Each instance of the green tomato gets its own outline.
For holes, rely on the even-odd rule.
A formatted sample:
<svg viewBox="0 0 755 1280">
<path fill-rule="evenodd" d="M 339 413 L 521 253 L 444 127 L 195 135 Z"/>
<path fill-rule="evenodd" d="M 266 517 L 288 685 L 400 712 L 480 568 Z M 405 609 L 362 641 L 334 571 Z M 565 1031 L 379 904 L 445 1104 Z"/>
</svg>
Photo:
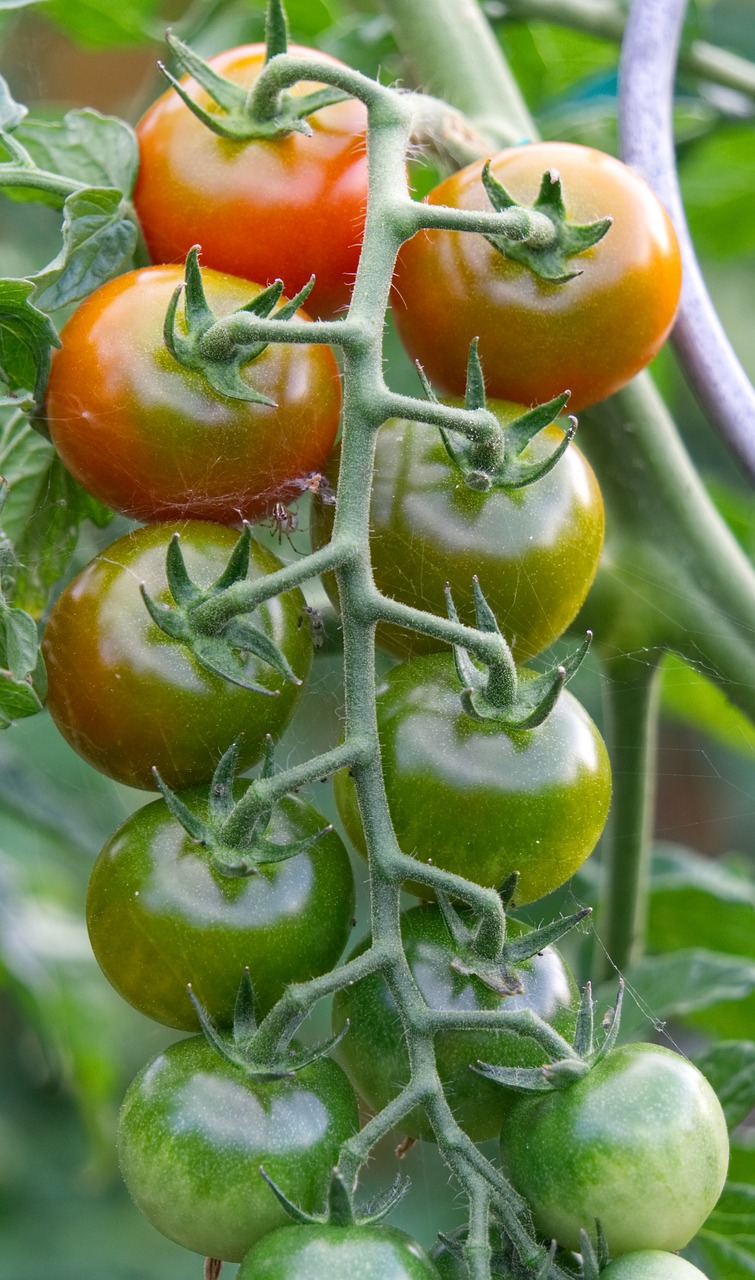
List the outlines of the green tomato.
<svg viewBox="0 0 755 1280">
<path fill-rule="evenodd" d="M 272 1080 L 254 1079 L 219 1056 L 201 1035 L 177 1042 L 151 1061 L 134 1080 L 126 1093 L 118 1123 L 118 1152 L 123 1179 L 138 1209 L 168 1238 L 197 1253 L 227 1261 L 240 1261 L 258 1239 L 289 1221 L 284 1210 L 259 1173 L 260 1165 L 294 1202 L 309 1212 L 321 1211 L 341 1144 L 355 1133 L 359 1124 L 355 1097 L 345 1075 L 333 1061 L 324 1058 L 290 1076 Z"/>
<path fill-rule="evenodd" d="M 251 876 L 229 877 L 212 868 L 207 851 L 189 836 L 160 799 L 133 813 L 104 846 L 91 873 L 87 902 L 87 924 L 94 953 L 107 978 L 123 997 L 143 1013 L 169 1026 L 195 1031 L 199 1024 L 187 994 L 187 983 L 217 1025 L 231 1026 L 241 971 L 249 966 L 259 1013 L 265 1014 L 282 994 L 286 985 L 331 970 L 340 956 L 350 933 L 354 903 L 353 871 L 344 844 L 332 829 L 310 849 L 285 861 L 263 865 Z M 281 844 L 313 837 L 328 824 L 304 799 L 286 796 L 274 809 L 266 838 Z M 207 789 L 183 795 L 183 801 L 203 821 L 208 815 Z M 237 782 L 234 793 L 239 800 L 251 783 Z"/>
<path fill-rule="evenodd" d="M 391 669 L 378 690 L 377 712 L 387 798 L 399 845 L 407 853 L 482 885 L 497 887 L 514 871 L 521 873 L 515 900 L 521 904 L 537 899 L 564 883 L 591 853 L 605 824 L 610 798 L 610 766 L 605 746 L 592 720 L 574 697 L 564 690 L 546 722 L 534 729 L 509 734 L 493 723 L 476 721 L 463 712 L 453 658 L 446 654 L 421 657 Z M 358 850 L 365 850 L 354 783 L 342 772 L 335 779 L 336 800 L 348 834 Z M 427 889 L 412 889 L 428 897 Z"/>
<path fill-rule="evenodd" d="M 568 1039 L 574 1031 L 579 996 L 574 978 L 558 952 L 551 946 L 523 963 L 510 975 L 519 980 L 520 992 L 503 997 L 477 978 L 458 971 L 453 962 L 469 959 L 454 944 L 438 906 L 426 903 L 401 914 L 402 941 L 411 972 L 427 1005 L 434 1010 L 523 1009 L 529 1007 Z M 376 973 L 335 994 L 333 1009 L 334 1030 L 340 1031 L 349 1022 L 349 1029 L 340 1046 L 340 1058 L 359 1094 L 375 1112 L 383 1108 L 409 1079 L 409 1060 L 395 1002 L 383 979 Z M 532 1067 L 546 1061 L 536 1042 L 510 1031 L 480 1029 L 467 1032 L 442 1032 L 435 1037 L 438 1069 L 446 1097 L 460 1125 L 476 1142 L 495 1136 L 516 1095 L 473 1073 L 469 1066 L 480 1060 L 498 1065 Z M 399 1131 L 415 1138 L 434 1139 L 433 1131 L 423 1111 L 417 1110 L 400 1122 Z M 507 936 L 516 938 L 527 930 L 512 919 L 507 920 Z M 352 954 L 362 953 L 371 942 L 367 937 Z"/>
<path fill-rule="evenodd" d="M 461 620 L 473 626 L 472 579 L 476 573 L 490 605 L 518 660 L 526 660 L 543 650 L 565 631 L 583 602 L 596 571 L 604 534 L 604 511 L 600 489 L 590 465 L 573 443 L 552 471 L 533 484 L 520 490 L 479 492 L 468 487 L 446 451 L 437 428 L 424 423 L 393 419 L 383 426 L 377 436 L 370 514 L 372 563 L 376 585 L 387 596 L 408 605 L 446 616 L 445 583 L 449 581 Z M 404 657 L 444 649 L 440 642 L 389 624 L 379 624 L 376 637 L 383 646 Z M 314 502 L 311 528 L 317 546 L 330 539 L 334 507 Z M 525 456 L 538 461 L 553 452 L 564 434 L 554 425 L 536 436 Z M 503 425 L 525 411 L 521 406 L 491 401 L 488 406 Z M 328 467 L 330 483 L 336 484 L 338 455 Z M 335 582 L 329 575 L 325 582 L 335 597 Z"/>
<path fill-rule="evenodd" d="M 610 1264 L 601 1274 L 601 1280 L 707 1280 L 703 1273 L 689 1262 L 675 1254 L 653 1250 L 645 1250 L 634 1253 L 626 1254 Z"/>
<path fill-rule="evenodd" d="M 641 1250 L 677 1250 L 688 1244 L 715 1205 L 725 1182 L 729 1148 L 726 1122 L 716 1094 L 701 1073 L 681 1056 L 655 1044 L 627 1044 L 607 1055 L 574 1085 L 550 1093 L 534 1095 L 516 1104 L 504 1122 L 501 1137 L 501 1164 L 517 1190 L 528 1200 L 537 1229 L 569 1250 L 579 1249 L 581 1228 L 591 1231 L 599 1218 L 612 1255 Z"/>
<path fill-rule="evenodd" d="M 389 1226 L 323 1225 L 292 1225 L 273 1232 L 260 1241 L 245 1258 L 238 1272 L 237 1280 L 438 1280 L 438 1272 L 423 1249 L 404 1232 Z"/>
<path fill-rule="evenodd" d="M 238 739 L 240 766 L 251 765 L 262 756 L 267 733 L 279 738 L 294 710 L 301 689 L 258 659 L 250 663 L 251 677 L 274 696 L 252 692 L 203 669 L 183 644 L 170 638 L 152 621 L 139 592 L 141 582 L 156 602 L 169 603 L 165 564 L 170 537 L 178 531 L 189 577 L 204 589 L 221 575 L 238 540 L 238 532 L 215 523 L 192 521 L 182 523 L 148 525 L 130 532 L 99 553 L 63 591 L 51 612 L 44 634 L 42 649 L 49 679 L 48 706 L 57 726 L 72 747 L 93 767 L 133 788 L 156 789 L 151 767 L 156 766 L 166 784 L 176 791 L 209 780 L 223 752 Z M 252 621 L 281 648 L 299 679 L 308 676 L 313 646 L 302 594 L 297 588 L 268 601 L 252 614 Z M 248 575 L 251 579 L 275 572 L 282 564 L 268 549 L 251 542 Z"/>
</svg>

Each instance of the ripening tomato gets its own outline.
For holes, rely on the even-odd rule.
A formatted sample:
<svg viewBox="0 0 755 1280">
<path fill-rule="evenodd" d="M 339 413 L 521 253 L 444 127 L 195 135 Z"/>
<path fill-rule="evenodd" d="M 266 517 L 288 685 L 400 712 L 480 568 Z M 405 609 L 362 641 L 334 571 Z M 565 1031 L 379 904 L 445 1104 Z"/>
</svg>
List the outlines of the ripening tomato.
<svg viewBox="0 0 755 1280">
<path fill-rule="evenodd" d="M 424 229 L 403 245 L 396 265 L 392 311 L 404 345 L 437 385 L 454 394 L 464 393 L 469 342 L 476 336 L 489 395 L 529 405 L 544 402 L 566 390 L 571 390 L 570 411 L 577 411 L 619 390 L 656 355 L 672 326 L 681 287 L 681 255 L 669 216 L 648 185 L 617 159 L 593 149 L 565 142 L 538 142 L 497 152 L 490 163 L 493 175 L 515 199 L 531 207 L 545 172 L 555 170 L 561 175 L 564 201 L 571 222 L 585 223 L 611 215 L 614 223 L 600 242 L 567 263 L 582 274 L 561 284 L 539 279 L 524 265 L 505 258 L 480 234 Z M 481 180 L 483 160 L 447 177 L 428 196 L 429 203 L 467 209 L 492 209 Z"/>
<path fill-rule="evenodd" d="M 262 756 L 267 733 L 278 739 L 293 712 L 301 689 L 256 657 L 249 660 L 246 674 L 275 695 L 269 696 L 241 687 L 202 668 L 185 645 L 167 636 L 149 616 L 138 587 L 143 582 L 154 601 L 169 603 L 165 563 L 170 538 L 178 530 L 189 577 L 205 589 L 223 572 L 238 538 L 236 532 L 226 526 L 196 521 L 179 525 L 151 524 L 125 535 L 98 554 L 61 593 L 48 620 L 41 646 L 49 680 L 48 707 L 62 735 L 85 760 L 103 773 L 133 787 L 156 789 L 151 767 L 156 766 L 167 785 L 177 791 L 210 779 L 223 752 L 238 740 L 240 766 L 249 766 Z M 281 648 L 298 678 L 305 679 L 311 663 L 312 642 L 303 595 L 296 589 L 269 600 L 252 614 L 252 622 Z M 249 577 L 266 575 L 281 567 L 278 558 L 253 540 L 250 547 Z"/>
<path fill-rule="evenodd" d="M 100 502 L 144 522 L 189 517 L 233 523 L 267 517 L 276 499 L 289 500 L 302 492 L 307 476 L 323 467 L 337 435 L 341 401 L 338 369 L 331 349 L 322 345 L 271 344 L 241 371 L 246 382 L 274 402 L 274 406 L 229 398 L 214 390 L 201 373 L 182 367 L 167 350 L 163 337 L 164 318 L 173 292 L 183 279 L 182 268 L 167 266 L 134 271 L 103 284 L 80 305 L 62 329 L 62 347 L 53 356 L 45 408 L 51 437 L 66 467 Z M 261 292 L 260 285 L 205 269 L 201 275 L 210 306 L 221 316 L 239 308 Z M 180 306 L 177 323 L 184 323 Z"/>
<path fill-rule="evenodd" d="M 726 1179 L 729 1149 L 726 1121 L 719 1100 L 704 1076 L 682 1056 L 655 1044 L 626 1044 L 606 1055 L 583 1077 L 568 1087 L 524 1098 L 506 1115 L 501 1136 L 501 1155 L 504 1171 L 528 1202 L 538 1230 L 568 1249 L 579 1250 L 581 1228 L 591 1232 L 599 1218 L 611 1255 L 643 1250 L 677 1250 L 690 1241 L 714 1207 Z M 628 1275 L 654 1276 L 656 1272 L 628 1270 Z"/>
<path fill-rule="evenodd" d="M 264 1237 L 247 1255 L 238 1271 L 237 1280 L 361 1280 L 438 1280 L 438 1273 L 423 1249 L 404 1232 L 388 1225 L 370 1226 L 321 1224 L 285 1226 Z"/>
<path fill-rule="evenodd" d="M 218 1026 L 231 1026 L 241 973 L 248 965 L 260 1017 L 271 1008 L 289 982 L 302 981 L 331 969 L 339 959 L 351 930 L 355 888 L 349 857 L 340 837 L 331 828 L 310 848 L 284 861 L 260 865 L 251 876 L 228 876 L 213 868 L 208 851 L 191 838 L 160 799 L 132 813 L 103 847 L 91 873 L 87 899 L 87 924 L 94 953 L 105 975 L 120 994 L 141 1012 L 167 1025 L 188 1030 L 199 1029 L 196 1015 L 187 993 L 187 984 Z M 279 845 L 309 839 L 326 829 L 326 820 L 299 796 L 287 796 L 275 806 L 265 837 Z M 183 795 L 182 800 L 204 822 L 208 812 L 207 787 Z M 251 783 L 238 781 L 234 797 L 239 800 Z"/>
<path fill-rule="evenodd" d="M 321 1211 L 341 1145 L 359 1129 L 356 1099 L 344 1073 L 331 1059 L 320 1059 L 294 1074 L 274 1079 L 255 1078 L 220 1056 L 201 1035 L 177 1041 L 146 1065 L 127 1090 L 118 1121 L 118 1153 L 122 1176 L 136 1205 L 155 1228 L 190 1251 L 227 1261 L 240 1261 L 257 1240 L 290 1220 L 260 1173 L 260 1165 L 286 1194 L 308 1212 Z"/>
<path fill-rule="evenodd" d="M 522 490 L 481 492 L 468 487 L 445 449 L 437 428 L 424 423 L 392 419 L 378 432 L 370 510 L 371 554 L 376 585 L 388 598 L 444 616 L 446 612 L 444 585 L 449 581 L 461 620 L 473 626 L 472 579 L 476 575 L 517 660 L 526 660 L 543 650 L 564 632 L 582 604 L 596 572 L 603 541 L 604 509 L 598 482 L 586 458 L 572 442 L 553 470 Z M 379 644 L 404 657 L 447 648 L 431 638 L 382 622 L 376 631 Z M 314 501 L 310 526 L 316 547 L 330 539 L 334 507 Z M 528 448 L 523 460 L 538 461 L 552 453 L 564 436 L 555 425 L 540 433 Z M 491 401 L 487 405 L 503 425 L 524 412 L 522 407 Z M 339 458 L 338 450 L 325 470 L 333 486 L 336 482 Z M 335 596 L 335 580 L 328 574 L 325 586 Z"/>
<path fill-rule="evenodd" d="M 324 108 L 308 118 L 311 135 L 295 132 L 273 140 L 236 140 L 216 135 L 195 116 L 171 88 L 149 108 L 136 127 L 141 161 L 133 198 L 153 261 L 182 262 L 191 246 L 199 244 L 207 265 L 266 284 L 280 277 L 289 296 L 297 293 L 314 272 L 317 282 L 307 304 L 315 316 L 331 316 L 347 304 L 358 262 L 367 203 L 366 107 L 354 98 Z M 209 59 L 210 68 L 240 86 L 251 87 L 265 66 L 266 45 L 254 44 L 228 50 Z M 182 82 L 193 98 L 210 112 L 218 109 L 195 81 L 186 76 Z M 288 53 L 338 64 L 325 53 L 291 45 Z M 317 87 L 312 82 L 301 82 L 290 91 L 301 95 Z"/>
<path fill-rule="evenodd" d="M 579 996 L 574 978 L 557 950 L 551 945 L 506 973 L 501 965 L 500 977 L 512 980 L 511 994 L 503 995 L 458 965 L 459 960 L 474 963 L 455 946 L 438 906 L 425 903 L 401 914 L 402 943 L 414 979 L 429 1009 L 445 1011 L 489 1009 L 515 1011 L 530 1008 L 566 1038 L 573 1037 Z M 335 994 L 333 1009 L 334 1031 L 349 1027 L 338 1052 L 357 1091 L 375 1113 L 388 1104 L 409 1078 L 409 1060 L 396 1004 L 380 974 L 373 974 Z M 459 1124 L 475 1142 L 498 1135 L 505 1113 L 517 1095 L 469 1070 L 479 1060 L 501 1066 L 537 1067 L 546 1059 L 535 1041 L 502 1029 L 441 1032 L 435 1038 L 438 1069 L 444 1092 Z M 434 1140 L 433 1130 L 423 1111 L 418 1109 L 399 1122 L 399 1131 L 410 1136 Z M 507 919 L 507 937 L 516 938 L 527 930 L 512 918 Z M 352 954 L 362 953 L 371 940 L 366 938 Z"/>
<path fill-rule="evenodd" d="M 578 869 L 597 843 L 607 816 L 611 786 L 610 764 L 602 737 L 582 706 L 568 691 L 563 691 L 547 720 L 535 729 L 507 733 L 497 723 L 476 721 L 463 712 L 453 658 L 448 654 L 432 654 L 392 668 L 378 689 L 377 713 L 387 799 L 399 845 L 405 853 L 483 885 L 497 887 L 514 871 L 521 873 L 515 898 L 519 905 L 535 900 L 561 885 Z M 335 777 L 335 794 L 346 832 L 358 850 L 365 849 L 354 782 L 345 771 Z M 428 891 L 409 884 L 412 891 L 429 897 Z"/>
<path fill-rule="evenodd" d="M 654 1250 L 644 1250 L 625 1254 L 611 1263 L 601 1274 L 601 1280 L 706 1280 L 704 1274 L 695 1266 L 676 1254 Z"/>
</svg>

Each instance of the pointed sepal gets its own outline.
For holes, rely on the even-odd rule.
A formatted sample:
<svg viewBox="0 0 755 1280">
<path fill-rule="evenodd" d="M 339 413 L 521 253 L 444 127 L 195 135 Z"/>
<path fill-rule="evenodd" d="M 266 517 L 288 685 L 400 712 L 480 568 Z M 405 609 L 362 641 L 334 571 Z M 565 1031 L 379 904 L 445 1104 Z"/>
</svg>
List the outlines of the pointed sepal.
<svg viewBox="0 0 755 1280">
<path fill-rule="evenodd" d="M 592 995 L 592 984 L 588 981 L 583 990 L 577 1017 L 574 1040 L 575 1053 L 586 1059 L 592 1056 L 594 1049 L 594 1001 Z"/>
<path fill-rule="evenodd" d="M 184 829 L 193 841 L 203 847 L 208 847 L 212 841 L 212 835 L 211 828 L 200 819 L 164 782 L 157 769 L 153 767 L 152 774 L 157 788 L 160 792 L 171 814 Z"/>
<path fill-rule="evenodd" d="M 592 908 L 586 907 L 568 917 L 562 917 L 546 925 L 533 929 L 510 942 L 504 943 L 503 954 L 504 962 L 513 966 L 517 965 L 539 953 L 548 946 L 553 944 L 592 914 Z"/>
<path fill-rule="evenodd" d="M 611 217 L 600 218 L 589 224 L 577 224 L 569 221 L 564 200 L 560 176 L 554 168 L 543 174 L 538 195 L 531 210 L 548 218 L 551 228 L 548 234 L 537 233 L 522 240 L 508 238 L 504 234 L 485 237 L 494 249 L 504 257 L 527 266 L 539 279 L 555 285 L 564 285 L 581 273 L 581 267 L 571 265 L 570 260 L 586 252 L 604 237 L 612 225 Z M 494 176 L 488 163 L 484 167 L 480 178 L 493 208 L 500 212 L 516 208 L 527 208 L 518 204 Z"/>
</svg>

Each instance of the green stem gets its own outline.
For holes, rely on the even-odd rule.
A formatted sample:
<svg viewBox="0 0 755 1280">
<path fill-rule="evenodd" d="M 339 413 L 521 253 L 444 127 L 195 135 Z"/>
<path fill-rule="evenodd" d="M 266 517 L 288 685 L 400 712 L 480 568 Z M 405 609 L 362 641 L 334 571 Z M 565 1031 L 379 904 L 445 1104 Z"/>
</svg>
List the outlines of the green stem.
<svg viewBox="0 0 755 1280">
<path fill-rule="evenodd" d="M 602 885 L 601 938 L 606 954 L 595 956 L 599 978 L 608 978 L 640 957 L 644 949 L 647 915 L 649 869 L 655 798 L 655 767 L 658 709 L 659 671 L 657 660 L 643 661 L 642 655 L 635 659 L 630 656 L 604 662 L 604 696 L 606 702 L 609 750 L 614 766 L 614 789 L 608 826 L 601 845 L 604 880 Z"/>
</svg>

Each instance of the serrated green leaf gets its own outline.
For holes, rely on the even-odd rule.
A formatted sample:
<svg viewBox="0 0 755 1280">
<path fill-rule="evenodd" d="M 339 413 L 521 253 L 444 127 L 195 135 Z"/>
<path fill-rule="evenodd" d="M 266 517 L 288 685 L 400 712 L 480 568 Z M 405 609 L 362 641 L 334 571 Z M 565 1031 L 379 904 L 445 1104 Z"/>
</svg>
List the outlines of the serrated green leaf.
<svg viewBox="0 0 755 1280">
<path fill-rule="evenodd" d="M 62 575 L 75 546 L 81 521 L 88 518 L 103 528 L 112 515 L 82 489 L 65 470 L 50 443 L 44 439 L 19 415 L 14 415 L 0 430 L 0 472 L 10 481 L 10 492 L 2 513 L 2 525 L 15 550 L 17 568 L 6 571 L 11 583 L 10 599 L 34 617 L 39 617 L 46 606 L 50 589 Z"/>
<path fill-rule="evenodd" d="M 29 392 L 38 397 L 43 393 L 49 369 L 51 348 L 60 345 L 55 328 L 49 317 L 35 307 L 29 299 L 35 287 L 26 280 L 0 279 L 0 388 L 12 399 L 20 394 L 24 399 Z"/>
<path fill-rule="evenodd" d="M 63 245 L 58 255 L 40 272 L 32 278 L 36 288 L 34 303 L 46 311 L 51 312 L 87 296 L 107 280 L 127 270 L 131 263 L 138 236 L 137 227 L 127 205 L 117 189 L 91 189 L 68 196 L 64 206 Z"/>
<path fill-rule="evenodd" d="M 7 669 L 14 680 L 18 681 L 23 680 L 34 671 L 38 660 L 38 636 L 36 622 L 22 609 L 1 607 L 0 612 L 0 666 Z"/>
<path fill-rule="evenodd" d="M 646 957 L 624 971 L 626 984 L 621 1027 L 621 1042 L 646 1038 L 670 1018 L 681 1018 L 721 1003 L 743 999 L 755 992 L 755 961 L 710 951 L 697 947 Z M 601 985 L 596 994 L 597 1003 L 612 1002 L 615 992 L 615 981 Z"/>
<path fill-rule="evenodd" d="M 128 196 L 132 190 L 138 165 L 138 148 L 135 135 L 130 126 L 116 117 L 106 116 L 93 109 L 69 111 L 60 121 L 25 120 L 16 131 L 15 136 L 27 150 L 40 168 L 83 182 L 94 188 L 114 188 Z"/>
<path fill-rule="evenodd" d="M 9 671 L 0 670 L 0 729 L 8 728 L 14 721 L 36 714 L 43 709 L 43 704 L 29 681 L 15 679 Z"/>
</svg>

